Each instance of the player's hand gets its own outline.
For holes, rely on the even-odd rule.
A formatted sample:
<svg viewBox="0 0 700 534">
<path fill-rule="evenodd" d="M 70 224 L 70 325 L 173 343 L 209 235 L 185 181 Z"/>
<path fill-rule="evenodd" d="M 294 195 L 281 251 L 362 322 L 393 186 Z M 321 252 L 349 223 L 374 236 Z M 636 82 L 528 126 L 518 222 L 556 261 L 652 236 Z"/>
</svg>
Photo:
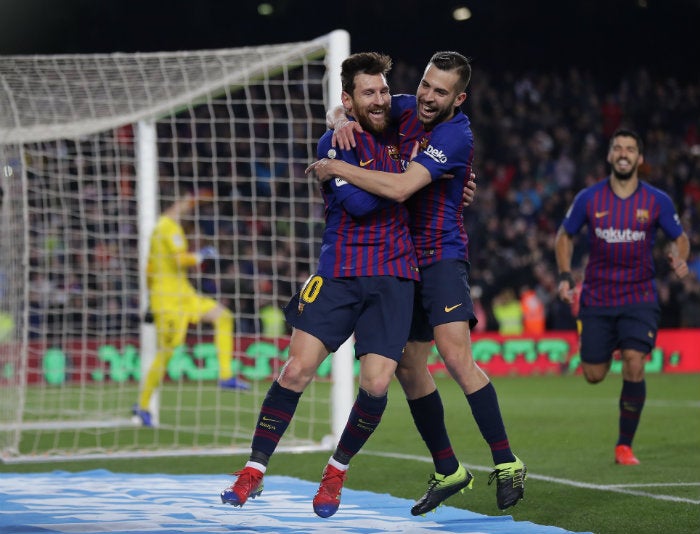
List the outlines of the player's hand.
<svg viewBox="0 0 700 534">
<path fill-rule="evenodd" d="M 218 252 L 216 248 L 212 246 L 208 246 L 201 249 L 198 253 L 201 261 L 212 259 L 218 259 Z"/>
<path fill-rule="evenodd" d="M 571 273 L 559 273 L 559 279 L 558 290 L 559 298 L 565 302 L 572 304 L 574 301 L 575 285 Z"/>
<path fill-rule="evenodd" d="M 474 172 L 471 172 L 469 180 L 465 186 L 463 192 L 463 206 L 468 207 L 474 201 L 476 189 L 476 176 Z"/>
<path fill-rule="evenodd" d="M 332 177 L 330 166 L 333 160 L 327 158 L 323 158 L 315 162 L 308 166 L 305 171 L 305 175 L 310 175 L 316 178 L 320 182 L 324 182 L 330 180 Z"/>
<path fill-rule="evenodd" d="M 333 133 L 331 143 L 333 147 L 337 147 L 343 150 L 348 150 L 356 147 L 355 136 L 355 132 L 360 133 L 364 132 L 361 126 L 357 121 L 350 121 L 345 119 L 336 123 L 333 127 Z"/>
<path fill-rule="evenodd" d="M 675 273 L 679 278 L 684 278 L 688 274 L 689 270 L 687 264 L 687 262 L 681 259 L 675 254 L 673 252 L 669 252 L 667 258 L 671 267 Z"/>
</svg>

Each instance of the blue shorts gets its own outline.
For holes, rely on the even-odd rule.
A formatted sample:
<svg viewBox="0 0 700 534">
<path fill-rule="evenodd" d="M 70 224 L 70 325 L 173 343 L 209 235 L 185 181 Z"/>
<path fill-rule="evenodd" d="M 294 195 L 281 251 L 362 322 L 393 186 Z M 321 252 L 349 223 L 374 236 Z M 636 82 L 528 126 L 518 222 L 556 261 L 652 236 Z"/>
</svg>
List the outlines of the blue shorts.
<svg viewBox="0 0 700 534">
<path fill-rule="evenodd" d="M 374 353 L 399 361 L 407 342 L 414 299 L 414 281 L 390 276 L 376 276 L 341 278 L 326 278 L 317 274 L 310 277 L 300 291 L 289 302 L 284 310 L 287 321 L 292 327 L 308 333 L 321 340 L 330 352 L 335 352 L 354 332 L 355 338 L 355 354 L 357 358 L 368 353 Z"/>
<path fill-rule="evenodd" d="M 613 353 L 616 349 L 631 349 L 646 353 L 650 352 L 655 345 L 660 315 L 660 310 L 657 304 L 637 304 L 617 307 L 603 307 L 595 306 L 581 307 L 578 318 L 578 322 L 580 337 L 580 357 L 583 362 L 591 364 L 605 363 L 611 360 Z"/>
<path fill-rule="evenodd" d="M 416 283 L 416 295 L 414 303 L 413 317 L 409 339 L 413 341 L 430 341 L 434 339 L 433 328 L 438 325 L 460 321 L 469 322 L 471 329 L 478 323 L 474 313 L 468 280 L 470 266 L 467 261 L 452 259 L 446 259 L 421 268 L 421 281 Z"/>
</svg>

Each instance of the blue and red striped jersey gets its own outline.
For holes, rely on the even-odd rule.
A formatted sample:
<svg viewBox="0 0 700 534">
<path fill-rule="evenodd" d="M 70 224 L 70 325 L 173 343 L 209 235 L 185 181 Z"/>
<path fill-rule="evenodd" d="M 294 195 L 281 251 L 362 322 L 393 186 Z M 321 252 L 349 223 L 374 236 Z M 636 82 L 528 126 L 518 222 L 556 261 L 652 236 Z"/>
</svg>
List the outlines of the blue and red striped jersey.
<svg viewBox="0 0 700 534">
<path fill-rule="evenodd" d="M 373 195 L 339 178 L 333 178 L 323 184 L 322 191 L 325 204 L 325 227 L 319 260 L 318 273 L 327 277 L 379 276 L 384 275 L 414 280 L 419 280 L 418 266 L 408 224 L 409 220 L 408 210 L 403 204 Z M 373 136 L 366 132 L 356 136 L 356 148 L 348 151 L 331 148 L 332 131 L 326 132 L 319 141 L 317 157 L 333 157 L 368 169 L 392 172 L 401 172 L 401 159 L 399 153 L 397 132 L 393 129 L 384 134 Z"/>
<path fill-rule="evenodd" d="M 679 218 L 670 197 L 664 192 L 640 180 L 638 188 L 630 197 L 622 199 L 613 192 L 608 178 L 580 191 L 575 198 L 562 223 L 563 228 L 569 235 L 575 235 L 586 223 L 589 246 L 589 259 L 586 266 L 580 304 L 590 306 L 618 306 L 640 303 L 652 303 L 657 301 L 653 248 L 659 227 L 671 241 L 677 239 L 683 231 Z"/>
<path fill-rule="evenodd" d="M 463 219 L 463 189 L 470 176 L 473 158 L 473 136 L 468 117 L 458 109 L 453 118 L 437 125 L 429 132 L 425 131 L 416 114 L 416 98 L 412 95 L 393 95 L 392 100 L 392 117 L 398 120 L 399 125 L 400 147 L 404 168 L 408 165 L 415 142 L 419 143 L 419 152 L 414 160 L 427 168 L 434 182 L 414 194 L 406 203 L 411 217 L 410 228 L 420 267 L 445 259 L 468 259 L 468 238 Z M 440 178 L 446 174 L 454 175 L 452 179 Z"/>
</svg>

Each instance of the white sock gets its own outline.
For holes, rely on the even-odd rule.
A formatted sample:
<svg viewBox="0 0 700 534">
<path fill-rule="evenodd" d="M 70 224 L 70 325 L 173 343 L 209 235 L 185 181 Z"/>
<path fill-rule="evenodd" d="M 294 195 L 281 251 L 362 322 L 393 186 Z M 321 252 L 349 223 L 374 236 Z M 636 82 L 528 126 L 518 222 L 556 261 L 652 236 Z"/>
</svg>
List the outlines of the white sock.
<svg viewBox="0 0 700 534">
<path fill-rule="evenodd" d="M 331 456 L 331 457 L 328 462 L 329 465 L 331 465 L 337 469 L 343 471 L 347 471 L 349 467 L 349 465 L 342 464 L 337 461 Z"/>
<path fill-rule="evenodd" d="M 263 475 L 266 471 L 266 466 L 260 463 L 251 461 L 247 461 L 249 462 L 246 462 L 245 467 L 251 467 L 263 473 Z"/>
</svg>

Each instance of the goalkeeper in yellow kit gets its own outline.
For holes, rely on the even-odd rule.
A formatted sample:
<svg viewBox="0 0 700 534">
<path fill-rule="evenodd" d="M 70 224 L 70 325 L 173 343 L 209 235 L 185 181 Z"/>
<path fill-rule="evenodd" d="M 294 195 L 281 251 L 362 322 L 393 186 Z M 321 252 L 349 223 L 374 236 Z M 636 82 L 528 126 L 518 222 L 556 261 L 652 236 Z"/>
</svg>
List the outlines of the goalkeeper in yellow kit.
<svg viewBox="0 0 700 534">
<path fill-rule="evenodd" d="M 203 260 L 216 258 L 216 248 L 207 247 L 197 252 L 190 252 L 181 221 L 182 217 L 192 212 L 197 203 L 212 198 L 211 194 L 201 193 L 197 196 L 189 192 L 167 208 L 158 219 L 151 237 L 148 261 L 147 281 L 150 299 L 150 307 L 157 334 L 157 352 L 143 383 L 138 403 L 133 408 L 133 413 L 139 417 L 144 426 L 152 426 L 153 422 L 148 408 L 153 391 L 160 385 L 174 350 L 185 341 L 188 325 L 203 322 L 213 324 L 215 332 L 214 338 L 219 364 L 219 386 L 228 389 L 250 389 L 248 384 L 232 375 L 231 367 L 233 344 L 233 316 L 230 310 L 212 298 L 198 294 L 187 278 L 188 269 L 199 265 Z"/>
</svg>

